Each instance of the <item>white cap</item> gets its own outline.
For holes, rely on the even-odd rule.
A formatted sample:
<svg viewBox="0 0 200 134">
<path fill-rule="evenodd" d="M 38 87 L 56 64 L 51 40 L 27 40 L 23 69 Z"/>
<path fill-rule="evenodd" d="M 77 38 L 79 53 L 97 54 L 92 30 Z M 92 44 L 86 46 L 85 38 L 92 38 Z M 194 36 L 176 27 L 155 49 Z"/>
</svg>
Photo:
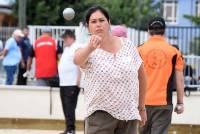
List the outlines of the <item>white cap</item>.
<svg viewBox="0 0 200 134">
<path fill-rule="evenodd" d="M 13 36 L 15 36 L 24 37 L 24 36 L 23 32 L 19 29 L 17 29 L 13 32 Z"/>
</svg>

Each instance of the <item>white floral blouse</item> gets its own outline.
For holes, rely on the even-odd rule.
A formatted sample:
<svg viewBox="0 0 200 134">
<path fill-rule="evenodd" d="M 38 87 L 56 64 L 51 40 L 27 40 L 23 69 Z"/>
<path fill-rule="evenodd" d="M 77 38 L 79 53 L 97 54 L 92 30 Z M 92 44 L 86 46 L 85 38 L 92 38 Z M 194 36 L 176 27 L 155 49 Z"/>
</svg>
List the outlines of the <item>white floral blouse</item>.
<svg viewBox="0 0 200 134">
<path fill-rule="evenodd" d="M 93 113 L 98 110 L 102 110 L 107 112 L 117 119 L 122 120 L 133 120 L 137 119 L 140 120 L 140 117 L 138 109 L 139 93 L 139 89 L 138 70 L 142 62 L 142 60 L 134 44 L 130 41 L 126 39 L 121 39 L 122 47 L 116 54 L 110 53 L 101 49 L 97 49 L 91 53 L 88 59 L 87 66 L 84 70 L 85 74 L 83 79 L 84 81 L 84 89 L 86 109 L 86 117 L 90 116 Z"/>
</svg>

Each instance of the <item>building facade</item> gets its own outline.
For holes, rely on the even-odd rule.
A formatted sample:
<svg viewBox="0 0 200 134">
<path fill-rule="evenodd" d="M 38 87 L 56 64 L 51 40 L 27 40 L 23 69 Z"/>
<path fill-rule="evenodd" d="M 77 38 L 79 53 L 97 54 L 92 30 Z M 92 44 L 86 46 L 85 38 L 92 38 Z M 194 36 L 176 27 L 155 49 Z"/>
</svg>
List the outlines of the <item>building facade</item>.
<svg viewBox="0 0 200 134">
<path fill-rule="evenodd" d="M 186 15 L 196 16 L 200 16 L 200 0 L 154 0 L 157 2 L 161 2 L 162 10 L 163 17 L 164 17 L 166 21 L 168 26 L 195 26 L 190 20 L 184 17 Z"/>
<path fill-rule="evenodd" d="M 11 14 L 12 12 L 12 4 L 16 1 L 14 0 L 0 0 L 0 26 L 16 26 L 17 22 L 13 17 Z"/>
</svg>

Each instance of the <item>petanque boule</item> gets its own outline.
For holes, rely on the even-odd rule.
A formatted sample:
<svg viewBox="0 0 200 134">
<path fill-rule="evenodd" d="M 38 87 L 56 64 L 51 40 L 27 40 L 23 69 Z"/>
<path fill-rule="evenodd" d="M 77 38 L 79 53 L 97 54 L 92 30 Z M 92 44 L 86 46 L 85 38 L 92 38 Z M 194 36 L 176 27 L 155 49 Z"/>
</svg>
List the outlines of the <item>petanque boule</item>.
<svg viewBox="0 0 200 134">
<path fill-rule="evenodd" d="M 63 16 L 65 20 L 72 20 L 74 18 L 75 14 L 75 12 L 73 8 L 65 8 L 63 11 Z"/>
</svg>

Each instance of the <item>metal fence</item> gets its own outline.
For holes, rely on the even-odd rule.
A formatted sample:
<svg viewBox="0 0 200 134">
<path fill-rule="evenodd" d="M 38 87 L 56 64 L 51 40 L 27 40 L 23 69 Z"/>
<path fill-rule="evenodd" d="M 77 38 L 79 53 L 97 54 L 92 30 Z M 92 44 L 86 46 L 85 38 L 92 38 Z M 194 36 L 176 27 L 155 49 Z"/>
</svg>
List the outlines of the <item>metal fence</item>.
<svg viewBox="0 0 200 134">
<path fill-rule="evenodd" d="M 200 86 L 199 80 L 200 74 L 200 27 L 167 27 L 166 32 L 166 37 L 169 42 L 173 45 L 177 45 L 182 52 L 184 56 L 186 65 L 187 65 L 184 73 L 186 77 L 186 85 L 189 82 L 190 85 L 196 85 Z M 80 43 L 84 43 L 88 38 L 88 32 L 86 28 L 82 26 L 48 26 L 48 27 L 52 29 L 52 36 L 58 40 L 59 44 L 62 44 L 62 40 L 61 40 L 60 36 L 66 29 L 70 29 L 74 31 L 77 39 Z M 128 38 L 133 41 L 134 44 L 137 45 L 144 43 L 148 38 L 148 36 L 149 36 L 147 31 L 140 31 L 135 29 L 129 28 L 128 29 Z M 30 33 L 29 37 L 32 44 L 41 34 L 41 32 L 43 28 L 47 28 L 47 26 L 35 26 L 30 25 L 29 27 L 30 29 Z M 0 40 L 2 40 L 5 44 L 5 42 L 12 34 L 15 28 L 13 27 L 1 27 L 0 30 Z M 187 80 L 189 80 L 187 76 L 190 76 L 190 82 Z M 0 71 L 2 72 L 2 67 L 0 67 Z M 1 65 L 1 60 L 0 63 Z"/>
<path fill-rule="evenodd" d="M 200 55 L 200 27 L 168 27 L 166 31 L 166 35 L 168 39 L 169 42 L 174 45 L 177 45 L 180 49 L 184 55 Z"/>
<path fill-rule="evenodd" d="M 200 55 L 200 27 L 195 26 L 191 27 L 184 27 L 176 26 L 178 27 L 172 26 L 166 28 L 165 35 L 168 41 L 171 45 L 173 45 L 177 46 L 184 55 Z M 133 29 L 129 29 L 128 32 L 129 37 L 133 40 L 135 44 L 141 44 L 145 42 L 148 37 L 148 33 L 144 31 L 138 31 Z M 138 38 L 139 37 L 141 38 Z"/>
<path fill-rule="evenodd" d="M 185 88 L 189 90 L 200 90 L 200 56 L 190 55 L 186 55 L 188 56 L 184 56 L 185 62 L 184 77 L 185 83 L 184 81 L 185 85 Z"/>
<path fill-rule="evenodd" d="M 57 38 L 58 43 L 62 43 L 62 40 L 60 36 L 61 36 L 63 32 L 67 29 L 74 31 L 76 37 L 78 42 L 82 43 L 83 42 L 88 38 L 87 33 L 88 33 L 86 28 L 82 26 L 48 26 L 51 29 L 52 35 L 56 40 Z M 42 32 L 42 28 L 43 29 L 47 28 L 47 26 L 38 26 L 33 25 L 35 26 L 30 25 L 29 27 L 30 31 L 30 34 L 29 35 L 31 43 L 33 43 L 40 35 L 41 37 Z"/>
<path fill-rule="evenodd" d="M 4 44 L 8 38 L 11 37 L 13 32 L 16 28 L 14 27 L 0 27 L 0 39 Z"/>
<path fill-rule="evenodd" d="M 166 32 L 166 37 L 170 44 L 178 46 L 181 52 L 185 55 L 200 55 L 200 27 L 167 27 Z M 87 32 L 88 34 L 87 29 L 82 26 L 49 26 L 52 30 L 52 36 L 62 43 L 60 36 L 63 32 L 65 29 L 69 29 L 74 30 L 76 36 L 78 41 L 82 42 L 86 41 L 88 37 Z M 149 36 L 147 31 L 141 31 L 131 28 L 127 28 L 128 32 L 128 38 L 132 40 L 135 45 L 138 45 L 143 43 L 147 40 Z M 41 35 L 41 29 L 48 27 L 46 26 L 35 26 L 29 25 L 30 30 L 30 34 L 29 36 L 32 43 Z M 13 27 L 1 27 L 0 30 L 0 40 L 2 40 L 5 44 L 5 42 L 12 34 L 15 28 Z"/>
<path fill-rule="evenodd" d="M 147 39 L 148 39 L 149 35 L 147 31 L 143 31 L 131 28 L 127 28 L 128 36 L 129 39 L 137 46 L 144 43 Z"/>
</svg>

